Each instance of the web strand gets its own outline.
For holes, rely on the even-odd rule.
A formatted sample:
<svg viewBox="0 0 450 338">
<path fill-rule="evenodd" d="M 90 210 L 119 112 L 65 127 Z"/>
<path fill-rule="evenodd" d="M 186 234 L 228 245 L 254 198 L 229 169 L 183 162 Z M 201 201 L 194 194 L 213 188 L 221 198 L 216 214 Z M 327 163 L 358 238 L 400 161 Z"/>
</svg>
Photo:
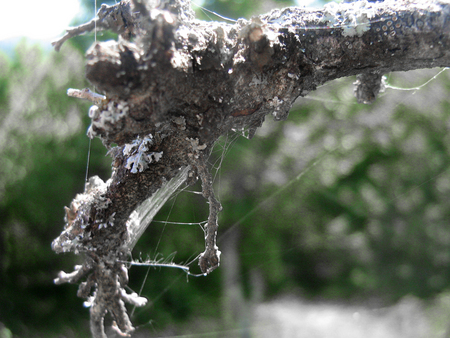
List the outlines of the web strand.
<svg viewBox="0 0 450 338">
<path fill-rule="evenodd" d="M 193 4 L 202 10 L 203 13 L 212 21 L 214 20 L 207 14 L 209 13 L 214 15 L 224 20 L 229 21 L 234 23 L 238 21 L 230 18 L 228 18 L 217 13 L 204 7 L 199 5 L 194 2 L 191 3 Z"/>
<path fill-rule="evenodd" d="M 88 182 L 89 168 L 90 163 L 91 147 L 91 139 L 89 136 L 88 151 L 87 160 L 86 169 L 85 178 L 85 182 Z"/>
<path fill-rule="evenodd" d="M 91 151 L 92 141 L 90 137 L 89 138 L 88 147 L 88 151 L 86 169 L 85 178 L 85 182 L 88 182 L 89 173 L 90 159 L 91 155 Z M 97 0 L 94 0 L 94 42 L 96 45 L 97 41 L 97 20 L 95 20 L 96 15 L 97 11 Z M 93 88 L 93 92 L 96 93 L 96 88 L 94 84 Z"/>
<path fill-rule="evenodd" d="M 391 89 L 403 91 L 415 91 L 419 90 L 433 81 L 441 74 L 449 69 L 449 67 L 448 67 L 441 69 L 439 72 L 427 81 L 424 83 L 420 85 L 415 87 L 405 88 L 398 87 L 387 84 L 386 87 L 387 89 Z"/>
</svg>

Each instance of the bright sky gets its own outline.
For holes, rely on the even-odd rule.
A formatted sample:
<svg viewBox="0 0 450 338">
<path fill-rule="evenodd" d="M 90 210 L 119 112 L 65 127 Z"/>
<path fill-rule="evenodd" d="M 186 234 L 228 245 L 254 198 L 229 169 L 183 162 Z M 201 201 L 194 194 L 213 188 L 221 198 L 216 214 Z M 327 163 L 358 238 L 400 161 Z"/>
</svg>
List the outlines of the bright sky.
<svg viewBox="0 0 450 338">
<path fill-rule="evenodd" d="M 18 1 L 12 0 L 1 1 L 0 14 L 0 41 L 17 37 L 26 36 L 31 39 L 46 40 L 50 41 L 62 35 L 75 15 L 79 12 L 80 8 L 79 0 L 22 0 Z"/>
<path fill-rule="evenodd" d="M 79 0 L 22 0 L 18 1 L 12 0 L 2 0 L 0 11 L 0 41 L 25 36 L 34 40 L 40 40 L 44 42 L 49 42 L 61 36 L 65 31 L 72 19 L 76 16 L 80 9 Z M 315 0 L 297 0 L 298 5 L 310 5 Z M 204 0 L 197 0 L 196 3 L 203 4 Z"/>
</svg>

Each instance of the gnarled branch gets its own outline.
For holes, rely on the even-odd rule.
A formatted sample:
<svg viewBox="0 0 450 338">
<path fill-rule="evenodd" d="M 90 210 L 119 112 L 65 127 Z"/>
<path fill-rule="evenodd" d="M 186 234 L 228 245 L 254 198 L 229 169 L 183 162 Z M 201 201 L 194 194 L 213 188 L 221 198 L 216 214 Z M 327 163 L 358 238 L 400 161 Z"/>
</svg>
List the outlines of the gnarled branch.
<svg viewBox="0 0 450 338">
<path fill-rule="evenodd" d="M 285 120 L 296 97 L 306 94 L 325 82 L 342 77 L 359 74 L 356 92 L 361 102 L 373 102 L 380 89 L 380 78 L 385 72 L 450 66 L 450 5 L 445 2 L 388 1 L 373 3 L 362 1 L 354 3 L 330 4 L 319 10 L 291 7 L 231 24 L 195 20 L 187 0 L 163 0 L 158 8 L 152 8 L 150 2 L 124 0 L 96 19 L 98 23 L 123 35 L 123 39 L 95 44 L 87 53 L 86 75 L 93 85 L 107 97 L 91 108 L 89 137 L 99 137 L 108 148 L 117 143 L 109 152 L 113 159 L 113 174 L 107 182 L 92 178 L 84 193 L 77 196 L 66 211 L 66 228 L 53 244 L 55 252 L 69 251 L 86 253 L 87 261 L 73 274 L 60 276 L 59 281 L 74 281 L 90 273 L 79 295 L 86 296 L 91 285 L 97 285 L 91 313 L 92 331 L 95 337 L 103 337 L 103 318 L 107 310 L 114 316 L 119 330 L 124 333 L 132 332 L 132 328 L 123 305 L 123 289 L 126 279 L 120 277 L 123 266 L 118 263 L 129 251 L 136 238 L 130 239 L 130 214 L 144 201 L 161 189 L 165 189 L 182 168 L 191 168 L 187 178 L 191 182 L 200 176 L 204 195 L 209 201 L 211 209 L 205 235 L 206 249 L 200 257 L 200 269 L 207 274 L 219 265 L 219 252 L 216 246 L 217 214 L 221 208 L 212 191 L 206 160 L 216 140 L 230 129 L 248 128 L 251 137 L 269 113 L 277 120 Z M 91 23 L 72 30 L 55 45 L 57 49 L 68 37 L 93 28 Z M 122 21 L 112 20 L 120 7 Z"/>
</svg>

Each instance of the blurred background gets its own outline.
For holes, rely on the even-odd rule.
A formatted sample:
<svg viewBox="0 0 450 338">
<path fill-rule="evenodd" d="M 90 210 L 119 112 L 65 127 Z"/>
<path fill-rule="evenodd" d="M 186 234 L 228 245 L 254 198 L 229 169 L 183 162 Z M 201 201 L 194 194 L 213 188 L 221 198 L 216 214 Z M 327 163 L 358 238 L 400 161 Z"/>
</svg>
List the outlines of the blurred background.
<svg viewBox="0 0 450 338">
<path fill-rule="evenodd" d="M 129 309 L 139 337 L 447 337 L 450 332 L 447 322 L 450 316 L 450 206 L 450 73 L 433 70 L 385 74 L 391 87 L 417 88 L 413 90 L 388 89 L 372 106 L 358 105 L 353 95 L 353 78 L 341 79 L 325 85 L 305 98 L 299 98 L 286 122 L 273 122 L 270 117 L 252 140 L 247 140 L 245 131 L 230 132 L 218 142 L 211 157 L 216 192 L 223 206 L 220 216 L 219 245 L 222 255 L 221 267 L 205 278 L 188 277 L 181 270 L 135 266 L 130 269 L 130 289 L 150 299 L 146 308 Z M 0 45 L 0 304 L 0 337 L 89 337 L 89 312 L 76 295 L 78 285 L 54 286 L 53 281 L 60 270 L 71 271 L 81 258 L 72 254 L 56 255 L 49 246 L 64 228 L 64 209 L 76 194 L 83 191 L 89 143 L 86 135 L 89 104 L 66 96 L 67 88 L 83 88 L 89 86 L 84 77 L 84 53 L 94 40 L 93 34 L 70 40 L 58 54 L 50 49 L 49 41 L 63 35 L 64 26 L 80 24 L 92 19 L 94 11 L 94 0 L 57 3 L 25 1 L 20 7 L 3 10 Z M 198 185 L 185 189 L 169 200 L 137 245 L 133 254 L 137 261 L 155 260 L 187 264 L 204 250 L 203 232 L 199 224 L 207 218 L 208 208 Z M 198 17 L 205 20 L 224 20 L 202 9 L 199 5 L 233 19 L 245 17 L 290 5 L 321 5 L 325 2 L 290 2 L 245 0 L 227 1 L 200 0 L 194 4 Z M 111 175 L 110 159 L 100 141 L 96 139 L 92 141 L 89 175 L 98 175 L 105 180 Z M 54 31 L 37 34 L 50 20 Z M 107 40 L 115 36 L 99 33 L 98 40 Z M 196 261 L 190 265 L 192 272 L 199 272 Z M 51 20 L 67 15 L 61 24 Z"/>
</svg>

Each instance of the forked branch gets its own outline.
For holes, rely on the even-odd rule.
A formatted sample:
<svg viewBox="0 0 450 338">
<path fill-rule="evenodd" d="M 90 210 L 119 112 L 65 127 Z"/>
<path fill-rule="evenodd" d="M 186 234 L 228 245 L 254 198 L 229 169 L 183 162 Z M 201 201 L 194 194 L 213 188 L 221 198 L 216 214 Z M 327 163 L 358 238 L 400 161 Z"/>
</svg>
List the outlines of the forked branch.
<svg viewBox="0 0 450 338">
<path fill-rule="evenodd" d="M 347 4 L 328 4 L 321 11 L 292 7 L 231 24 L 195 20 L 188 0 L 167 0 L 154 7 L 151 1 L 125 0 L 114 6 L 101 8 L 96 19 L 70 31 L 54 45 L 57 50 L 68 38 L 92 29 L 93 25 L 120 33 L 123 39 L 95 44 L 87 53 L 86 76 L 105 97 L 98 98 L 88 92 L 70 92 L 96 101 L 89 113 L 92 121 L 89 130 L 89 137 L 99 137 L 109 150 L 113 164 L 113 174 L 107 182 L 91 177 L 83 194 L 77 195 L 66 212 L 66 228 L 52 244 L 56 252 L 83 252 L 87 260 L 71 274 L 61 274 L 56 282 L 76 282 L 84 277 L 88 278 L 80 287 L 79 295 L 87 298 L 92 287 L 96 288 L 91 304 L 91 326 L 94 337 L 104 337 L 103 318 L 108 311 L 114 318 L 118 329 L 123 335 L 134 331 L 124 306 L 125 301 L 140 305 L 146 303 L 141 299 L 124 293 L 125 277 L 123 263 L 140 234 L 135 231 L 133 211 L 156 192 L 175 186 L 169 182 L 180 182 L 180 172 L 185 172 L 182 181 L 194 182 L 198 177 L 202 180 L 203 194 L 209 203 L 210 212 L 205 231 L 205 251 L 200 255 L 199 263 L 202 273 L 209 273 L 219 265 L 220 253 L 216 245 L 217 217 L 221 207 L 214 194 L 206 162 L 213 145 L 220 136 L 232 129 L 248 129 L 251 137 L 269 113 L 277 120 L 285 120 L 293 103 L 298 96 L 306 94 L 325 82 L 342 77 L 359 74 L 356 91 L 359 102 L 371 103 L 382 88 L 381 77 L 385 72 L 450 66 L 450 5 L 446 2 L 387 1 L 374 3 L 363 1 Z M 153 202 L 152 209 L 161 207 Z"/>
</svg>

